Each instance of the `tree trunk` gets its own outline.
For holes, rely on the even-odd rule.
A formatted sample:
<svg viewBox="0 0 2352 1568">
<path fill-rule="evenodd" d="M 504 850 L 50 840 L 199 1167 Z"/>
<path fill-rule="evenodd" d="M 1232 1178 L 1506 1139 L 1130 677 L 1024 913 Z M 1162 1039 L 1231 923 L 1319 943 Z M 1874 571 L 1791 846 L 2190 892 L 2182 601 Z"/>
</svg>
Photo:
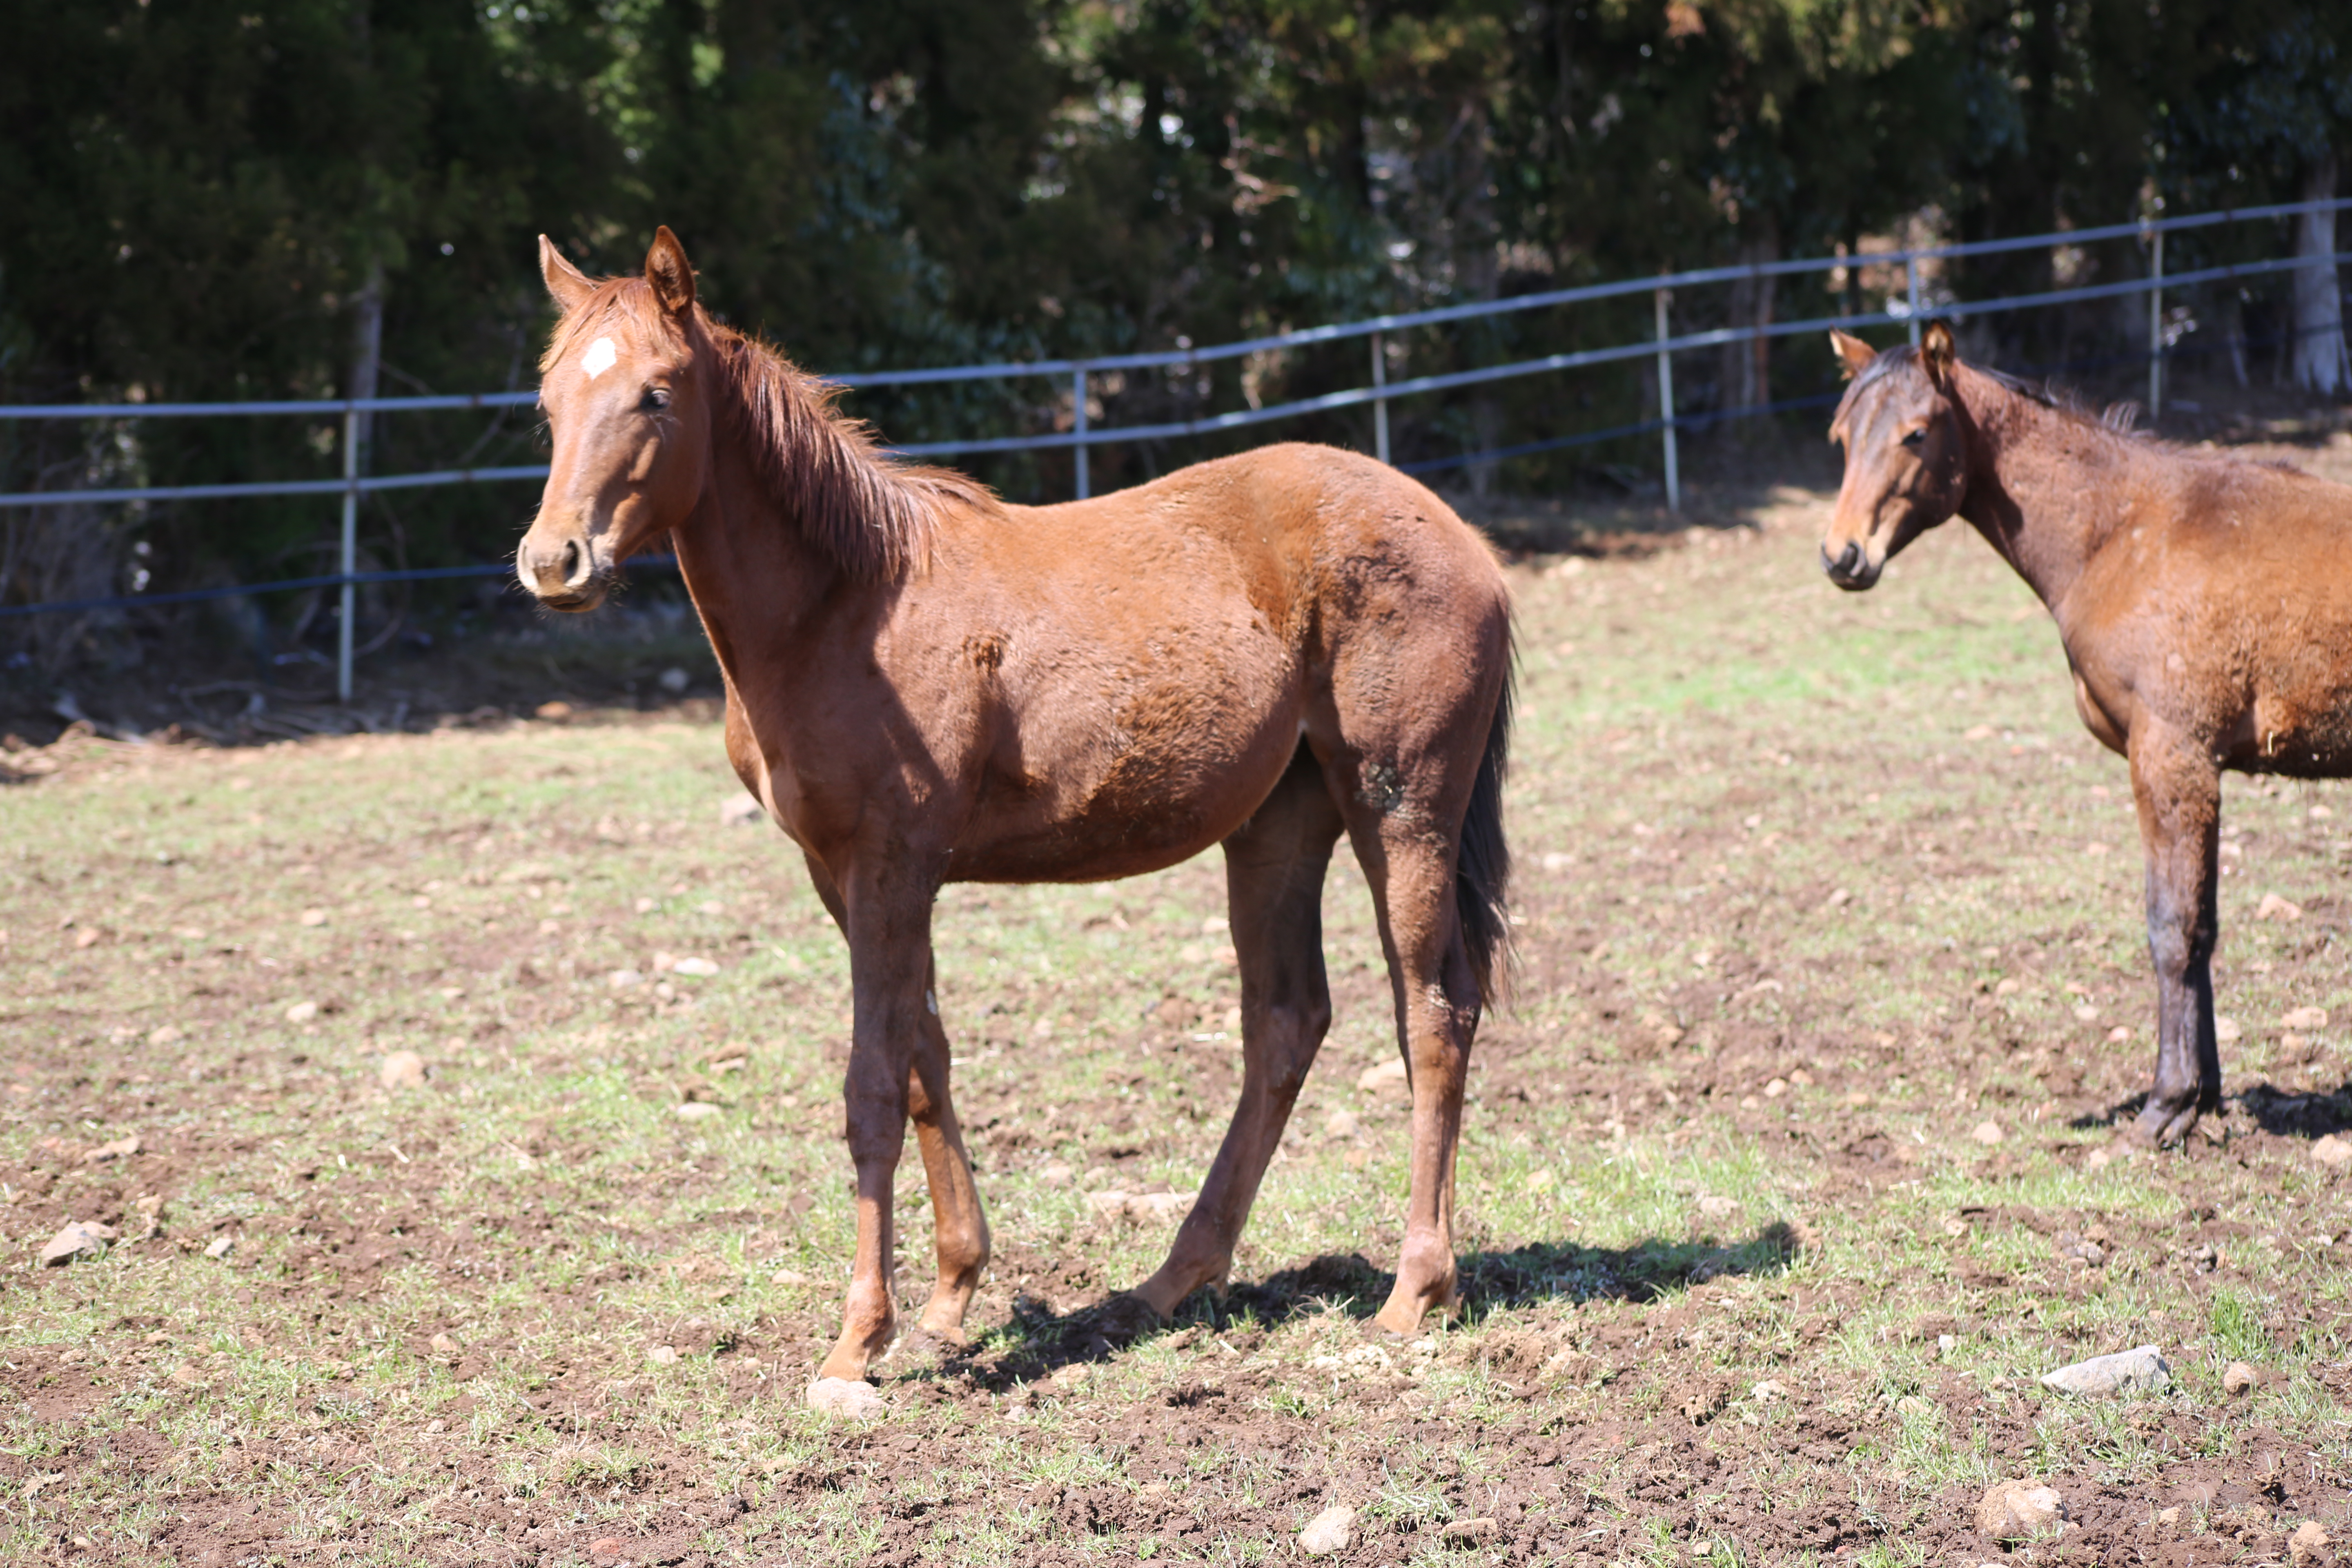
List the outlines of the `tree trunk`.
<svg viewBox="0 0 2352 1568">
<path fill-rule="evenodd" d="M 1727 410 L 1759 409 L 1769 402 L 1769 340 L 1760 337 L 1725 343 L 1720 351 L 1719 377 L 1721 405 Z M 1774 319 L 1776 279 L 1752 275 L 1735 279 L 1729 286 L 1727 325 L 1735 330 L 1765 326 Z M 1778 225 L 1767 213 L 1752 211 L 1740 227 L 1737 260 L 1739 265 L 1757 266 L 1779 260 Z"/>
<path fill-rule="evenodd" d="M 2341 294 L 2336 264 L 2330 261 L 2296 268 L 2293 274 L 2293 328 L 2292 360 L 2294 385 L 2332 396 L 2352 384 L 2352 370 L 2342 326 Z M 2336 214 L 2330 210 L 2302 214 L 2296 224 L 2296 256 L 2328 257 L 2336 251 Z M 2332 147 L 2305 163 L 2303 199 L 2315 202 L 2333 197 L 2336 191 L 2337 162 Z"/>
</svg>

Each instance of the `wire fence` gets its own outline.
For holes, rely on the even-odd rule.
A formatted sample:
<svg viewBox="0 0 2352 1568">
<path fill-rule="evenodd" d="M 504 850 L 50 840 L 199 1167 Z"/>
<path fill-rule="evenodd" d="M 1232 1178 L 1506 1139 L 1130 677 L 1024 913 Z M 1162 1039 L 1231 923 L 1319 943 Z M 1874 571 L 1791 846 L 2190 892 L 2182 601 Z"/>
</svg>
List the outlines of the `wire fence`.
<svg viewBox="0 0 2352 1568">
<path fill-rule="evenodd" d="M 2167 349 L 2160 313 L 2163 291 L 2346 263 L 2352 252 L 2279 258 L 2165 273 L 2162 244 L 2167 234 L 2352 208 L 2350 198 L 2234 209 L 1989 241 L 1696 269 L 1380 316 L 1215 344 L 1150 353 L 851 374 L 827 379 L 856 390 L 1029 377 L 1069 379 L 1072 428 L 1028 435 L 896 444 L 895 452 L 928 457 L 1070 449 L 1077 497 L 1090 493 L 1087 455 L 1095 446 L 1202 437 L 1321 413 L 1371 405 L 1375 455 L 1389 462 L 1388 405 L 1508 380 L 1654 359 L 1659 395 L 1658 417 L 1531 442 L 1401 465 L 1405 472 L 1422 473 L 1643 436 L 1660 436 L 1667 506 L 1680 510 L 1677 433 L 1833 401 L 1817 396 L 1697 413 L 1677 413 L 1673 395 L 1674 356 L 1735 343 L 1845 329 L 1906 324 L 1915 343 L 1931 304 L 1923 298 L 1923 263 L 2133 238 L 2148 247 L 2149 272 L 2138 278 L 1979 300 L 1933 301 L 1932 313 L 1954 319 L 2145 294 L 2149 297 L 2148 407 L 2160 412 Z M 341 416 L 347 472 L 336 479 L 0 492 L 0 509 L 316 495 L 342 497 L 346 515 L 339 572 L 258 584 L 0 606 L 0 618 L 154 606 L 329 587 L 341 589 L 344 629 L 337 690 L 350 698 L 352 597 L 358 585 L 506 574 L 509 563 L 367 572 L 357 570 L 352 517 L 358 498 L 378 492 L 545 478 L 544 463 L 367 476 L 354 471 L 360 420 L 374 414 L 513 408 L 536 405 L 536 391 L 247 402 L 0 405 L 0 420 Z M 1131 369 L 1182 369 L 1357 338 L 1371 339 L 1369 384 L 1284 402 L 1177 420 L 1102 426 L 1088 423 L 1089 379 Z M 1654 301 L 1652 338 L 1391 382 L 1383 343 L 1393 332 L 1644 295 Z M 1676 333 L 1672 331 L 1672 298 L 1683 289 L 1857 269 L 1899 268 L 1905 284 L 1881 309 Z"/>
</svg>

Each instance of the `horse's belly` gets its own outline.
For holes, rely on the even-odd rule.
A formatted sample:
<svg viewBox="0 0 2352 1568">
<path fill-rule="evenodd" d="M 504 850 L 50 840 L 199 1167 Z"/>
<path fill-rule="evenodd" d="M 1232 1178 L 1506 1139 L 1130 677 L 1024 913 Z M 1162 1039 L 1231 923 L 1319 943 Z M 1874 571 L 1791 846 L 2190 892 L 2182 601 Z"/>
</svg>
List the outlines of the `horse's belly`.
<svg viewBox="0 0 2352 1568">
<path fill-rule="evenodd" d="M 1286 710 L 1255 715 L 1247 725 L 1205 729 L 1188 726 L 1115 732 L 1099 751 L 1054 761 L 1027 752 L 1017 775 L 992 767 L 983 784 L 969 831 L 961 837 L 950 859 L 950 879 L 1000 881 L 1102 880 L 1142 874 L 1174 865 L 1221 841 L 1243 825 L 1280 779 L 1300 743 L 1298 718 Z"/>
</svg>

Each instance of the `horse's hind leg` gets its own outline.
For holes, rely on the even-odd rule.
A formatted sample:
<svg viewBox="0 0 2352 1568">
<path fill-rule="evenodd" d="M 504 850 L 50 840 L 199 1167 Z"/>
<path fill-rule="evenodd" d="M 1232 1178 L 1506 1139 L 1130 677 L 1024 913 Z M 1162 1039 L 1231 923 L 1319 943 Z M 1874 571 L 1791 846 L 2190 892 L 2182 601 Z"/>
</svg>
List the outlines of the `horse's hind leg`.
<svg viewBox="0 0 2352 1568">
<path fill-rule="evenodd" d="M 1196 1289 L 1223 1283 L 1259 1184 L 1330 1021 L 1330 1004 L 1322 952 L 1319 916 L 1323 879 L 1342 824 L 1318 767 L 1303 749 L 1279 784 L 1244 827 L 1225 840 L 1230 921 L 1242 977 L 1244 1078 L 1240 1099 L 1223 1144 L 1164 1264 L 1132 1293 L 1163 1321 Z"/>
<path fill-rule="evenodd" d="M 2218 934 L 2217 890 L 2220 780 L 2208 747 L 2147 724 L 2132 735 L 2129 757 L 2147 860 L 2146 910 L 2149 947 L 2158 986 L 2158 1057 L 2153 1084 L 2135 1131 L 2161 1145 L 2186 1136 L 2204 1111 L 2220 1110 L 2221 1079 L 2214 1017 L 2210 966 Z"/>
<path fill-rule="evenodd" d="M 934 958 L 926 989 L 926 1014 L 908 1084 L 908 1109 L 926 1173 L 934 1217 L 937 1273 L 932 1293 L 919 1319 L 919 1330 L 955 1343 L 963 1342 L 962 1319 L 990 1257 L 990 1235 L 949 1091 L 950 1047 L 936 1005 L 936 963 Z"/>
<path fill-rule="evenodd" d="M 1350 833 L 1372 889 L 1397 1010 L 1400 1045 L 1408 1070 L 1412 1101 L 1407 1223 L 1394 1287 L 1375 1321 L 1398 1335 L 1414 1333 L 1427 1311 L 1452 1311 L 1457 1304 L 1456 1268 L 1452 1239 L 1456 1155 L 1470 1049 L 1480 1015 L 1480 987 L 1460 930 L 1454 898 L 1454 847 L 1430 841 L 1424 827 L 1388 816 L 1360 826 L 1351 813 Z"/>
</svg>

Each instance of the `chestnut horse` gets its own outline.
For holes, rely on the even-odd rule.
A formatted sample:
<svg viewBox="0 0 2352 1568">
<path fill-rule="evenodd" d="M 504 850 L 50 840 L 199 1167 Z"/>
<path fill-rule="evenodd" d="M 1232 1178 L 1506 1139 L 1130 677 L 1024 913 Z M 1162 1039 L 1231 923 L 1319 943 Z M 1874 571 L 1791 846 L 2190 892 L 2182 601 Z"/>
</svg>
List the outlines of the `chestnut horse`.
<svg viewBox="0 0 2352 1568">
<path fill-rule="evenodd" d="M 2158 1000 L 2157 1069 L 2136 1131 L 2158 1143 L 2178 1140 L 2222 1102 L 2210 967 L 2217 937 L 2217 858 L 2221 771 L 2329 779 L 2352 773 L 2352 490 L 2289 470 L 2134 436 L 2017 380 L 1960 362 L 1947 323 L 1927 326 L 1921 345 L 1877 351 L 1843 331 L 1831 334 L 1850 381 L 1830 432 L 1846 448 L 1843 485 L 1821 547 L 1823 568 L 1841 588 L 1863 591 L 1914 537 L 1956 514 L 1971 523 L 2038 595 L 2054 618 L 2073 673 L 2077 711 L 2094 738 L 2128 760 L 2147 860 L 2146 916 Z"/>
<path fill-rule="evenodd" d="M 945 882 L 1091 881 L 1152 872 L 1222 843 L 1242 993 L 1244 1082 L 1230 1129 L 1164 1263 L 1108 1313 L 1128 1329 L 1164 1321 L 1197 1288 L 1223 1286 L 1256 1190 L 1331 1016 L 1318 920 L 1328 856 L 1344 830 L 1371 887 L 1412 1089 L 1411 1186 L 1401 1261 L 1378 1325 L 1399 1334 L 1454 1302 L 1454 1172 L 1468 1051 L 1506 958 L 1507 855 L 1499 816 L 1510 707 L 1511 636 L 1504 580 L 1486 542 L 1426 489 L 1380 463 L 1336 449 L 1290 444 L 1198 465 L 1128 491 L 1064 506 L 1011 506 L 961 475 L 895 462 L 830 405 L 824 385 L 703 311 L 685 251 L 663 227 L 639 276 L 592 281 L 541 238 L 541 273 L 562 314 L 541 365 L 553 459 L 540 510 L 518 552 L 520 581 L 551 608 L 594 608 L 624 560 L 667 533 L 726 680 L 725 748 L 743 784 L 804 854 L 815 889 L 850 945 L 855 1027 L 844 1086 L 857 1229 L 843 1330 L 818 1377 L 857 1380 L 894 1342 L 892 1182 L 911 1116 L 935 1211 L 937 1277 L 916 1334 L 956 1344 L 990 1242 L 952 1103 L 929 932 L 935 896 Z"/>
</svg>

